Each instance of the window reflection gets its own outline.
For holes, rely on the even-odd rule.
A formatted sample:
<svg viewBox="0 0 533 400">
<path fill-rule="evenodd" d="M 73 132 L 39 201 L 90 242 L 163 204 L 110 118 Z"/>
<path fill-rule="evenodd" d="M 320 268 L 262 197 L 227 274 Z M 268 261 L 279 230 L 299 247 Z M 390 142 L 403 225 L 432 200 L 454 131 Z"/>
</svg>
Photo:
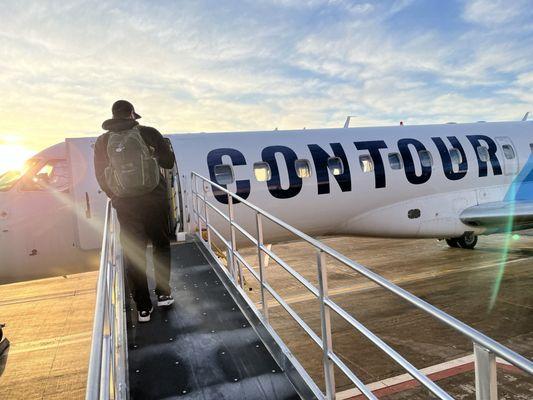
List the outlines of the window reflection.
<svg viewBox="0 0 533 400">
<path fill-rule="evenodd" d="M 364 155 L 359 157 L 359 160 L 362 171 L 366 173 L 374 171 L 374 167 L 373 162 L 370 156 L 366 155 Z"/>
<path fill-rule="evenodd" d="M 7 191 L 11 189 L 19 180 L 25 174 L 41 160 L 38 159 L 29 159 L 25 164 L 22 170 L 16 170 L 8 171 L 0 175 L 0 191 Z"/>
<path fill-rule="evenodd" d="M 311 176 L 311 171 L 309 161 L 305 159 L 297 159 L 299 160 L 295 160 L 295 167 L 297 174 L 298 178 L 307 178 Z"/>
<path fill-rule="evenodd" d="M 59 160 L 49 160 L 36 172 L 30 176 L 29 176 L 24 185 L 24 190 L 39 191 L 45 190 L 66 191 L 69 189 L 69 174 L 67 161 L 61 159 Z"/>
<path fill-rule="evenodd" d="M 342 160 L 338 157 L 331 157 L 327 159 L 328 168 L 333 175 L 336 176 L 343 174 L 344 170 L 344 166 Z"/>
<path fill-rule="evenodd" d="M 271 179 L 271 170 L 269 164 L 265 162 L 257 162 L 253 164 L 254 173 L 256 180 L 260 182 L 267 181 Z"/>
</svg>

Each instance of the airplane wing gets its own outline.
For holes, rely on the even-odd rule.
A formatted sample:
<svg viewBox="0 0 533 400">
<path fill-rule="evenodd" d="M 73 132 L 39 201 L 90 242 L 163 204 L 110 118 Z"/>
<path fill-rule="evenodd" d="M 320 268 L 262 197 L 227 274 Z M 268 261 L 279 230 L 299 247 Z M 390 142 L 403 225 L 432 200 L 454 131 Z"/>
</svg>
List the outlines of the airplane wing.
<svg viewBox="0 0 533 400">
<path fill-rule="evenodd" d="M 533 152 L 529 157 L 525 165 L 512 182 L 503 200 L 497 202 L 481 204 L 466 209 L 460 214 L 461 221 L 467 225 L 474 226 L 481 226 L 489 228 L 496 228 L 508 230 L 516 230 L 533 228 Z"/>
<path fill-rule="evenodd" d="M 495 228 L 497 227 L 508 228 L 512 222 L 512 230 L 526 229 L 533 228 L 533 201 L 527 201 L 507 202 L 504 201 L 500 202 L 495 202 L 487 203 L 467 208 L 461 213 L 460 217 L 461 221 L 467 225 Z"/>
<path fill-rule="evenodd" d="M 507 193 L 502 202 L 494 202 L 482 204 L 465 209 L 460 216 L 461 221 L 466 224 L 472 226 L 479 226 L 509 230 L 529 229 L 533 227 L 533 154 L 531 154 L 526 164 L 511 184 Z"/>
</svg>

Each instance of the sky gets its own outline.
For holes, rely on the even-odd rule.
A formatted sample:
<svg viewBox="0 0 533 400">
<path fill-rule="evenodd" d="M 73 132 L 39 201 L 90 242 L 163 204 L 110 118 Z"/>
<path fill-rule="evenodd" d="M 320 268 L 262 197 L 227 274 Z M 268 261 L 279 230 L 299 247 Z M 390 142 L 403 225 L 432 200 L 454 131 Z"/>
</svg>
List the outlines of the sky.
<svg viewBox="0 0 533 400">
<path fill-rule="evenodd" d="M 32 1 L 6 0 L 0 10 L 0 160 L 18 159 L 70 137 L 100 135 L 102 121 L 110 116 L 110 106 L 116 99 L 128 99 L 143 117 L 141 122 L 167 133 L 341 127 L 347 115 L 354 115 L 352 126 L 386 125 L 455 122 L 518 120 L 533 107 L 533 9 L 529 0 L 414 0 L 360 1 L 339 0 L 143 1 Z M 13 163 L 0 162 L 0 171 Z"/>
</svg>

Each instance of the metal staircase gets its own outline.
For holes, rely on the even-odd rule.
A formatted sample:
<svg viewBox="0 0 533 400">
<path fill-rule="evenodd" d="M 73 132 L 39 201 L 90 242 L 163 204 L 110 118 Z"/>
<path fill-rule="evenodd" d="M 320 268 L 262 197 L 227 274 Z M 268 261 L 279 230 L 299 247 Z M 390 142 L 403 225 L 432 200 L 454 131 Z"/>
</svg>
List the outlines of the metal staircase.
<svg viewBox="0 0 533 400">
<path fill-rule="evenodd" d="M 116 231 L 117 224 L 114 212 L 108 204 L 102 252 L 86 399 L 111 399 L 140 398 L 137 387 L 146 388 L 158 375 L 153 372 L 158 365 L 157 356 L 174 355 L 168 361 L 187 363 L 189 367 L 172 374 L 162 374 L 165 380 L 156 384 L 156 388 L 172 387 L 174 393 L 192 398 L 249 398 L 252 391 L 257 398 L 300 398 L 336 399 L 335 369 L 346 375 L 362 395 L 369 399 L 378 398 L 337 354 L 332 341 L 331 314 L 335 313 L 366 338 L 435 396 L 440 399 L 453 399 L 450 395 L 383 340 L 328 296 L 326 256 L 339 262 L 469 339 L 472 343 L 475 366 L 476 400 L 497 399 L 496 357 L 500 357 L 529 375 L 533 375 L 533 363 L 529 360 L 348 258 L 199 174 L 192 173 L 189 203 L 192 217 L 188 227 L 189 241 L 173 247 L 173 285 L 177 301 L 171 314 L 162 314 L 145 329 L 136 328 L 133 320 L 127 321 L 126 310 L 132 311 L 124 287 L 124 277 Z M 322 355 L 324 382 L 315 382 L 270 324 L 267 295 L 271 296 L 290 316 L 314 343 Z M 263 263 L 265 253 L 319 300 L 320 307 L 320 332 L 315 332 L 268 282 Z M 316 270 L 318 286 L 314 285 L 264 244 L 263 225 L 265 220 L 292 234 L 297 239 L 307 242 L 316 252 Z M 236 233 L 248 239 L 251 245 L 257 247 L 257 270 L 245 259 L 236 246 Z M 260 290 L 260 307 L 256 306 L 243 288 L 245 272 L 257 280 Z M 235 217 L 235 207 L 247 208 L 255 217 L 255 232 L 251 233 Z M 211 187 L 227 195 L 227 210 L 222 210 L 207 198 Z M 236 320 L 247 329 L 247 334 L 237 336 L 237 342 L 229 343 L 225 337 L 229 327 L 235 327 Z M 232 361 L 233 375 L 218 366 L 227 350 Z M 170 391 L 143 391 L 141 395 L 156 398 L 168 397 Z M 227 222 L 227 232 L 222 232 L 209 221 L 216 217 Z M 250 343 L 266 351 L 257 353 L 257 359 L 250 359 Z M 218 345 L 201 345 L 219 330 Z M 184 382 L 185 377 L 200 373 L 207 377 L 193 382 Z M 252 364 L 264 366 L 247 376 L 242 373 Z M 150 364 L 140 356 L 140 347 L 156 361 Z M 215 246 L 225 251 L 225 260 L 215 253 Z M 267 392 L 263 389 L 269 385 L 279 388 L 278 392 Z M 211 321 L 201 318 L 214 313 L 218 317 Z M 195 352 L 187 352 L 184 342 L 195 348 Z M 205 364 L 197 360 L 214 360 L 218 362 Z M 238 317 L 227 311 L 229 307 L 238 313 Z M 238 382 L 246 382 L 247 386 L 234 386 Z"/>
</svg>

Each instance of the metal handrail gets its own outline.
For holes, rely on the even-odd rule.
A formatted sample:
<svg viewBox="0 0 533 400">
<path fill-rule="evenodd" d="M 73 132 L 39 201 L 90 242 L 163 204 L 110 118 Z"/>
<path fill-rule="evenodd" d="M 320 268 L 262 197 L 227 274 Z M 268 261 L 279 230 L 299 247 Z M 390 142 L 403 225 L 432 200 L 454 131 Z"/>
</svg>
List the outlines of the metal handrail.
<svg viewBox="0 0 533 400">
<path fill-rule="evenodd" d="M 474 346 L 476 382 L 476 395 L 478 399 L 496 398 L 496 371 L 495 356 L 498 356 L 529 374 L 533 374 L 533 362 L 417 297 L 324 244 L 258 207 L 232 192 L 198 173 L 191 172 L 193 215 L 197 217 L 198 236 L 204 241 L 201 235 L 202 225 L 207 231 L 207 246 L 211 245 L 211 230 L 228 247 L 227 265 L 235 282 L 238 284 L 235 274 L 235 262 L 240 272 L 240 263 L 257 279 L 258 275 L 235 248 L 234 228 L 240 232 L 257 247 L 262 310 L 257 310 L 265 325 L 269 326 L 268 305 L 265 299 L 265 290 L 271 294 L 278 302 L 323 351 L 324 374 L 326 382 L 326 394 L 318 393 L 322 398 L 333 399 L 335 395 L 333 364 L 337 366 L 367 398 L 374 399 L 374 395 L 348 368 L 333 351 L 331 341 L 331 330 L 329 310 L 333 311 L 366 337 L 436 396 L 441 399 L 453 399 L 450 395 L 443 390 L 382 340 L 327 296 L 327 275 L 324 255 L 326 254 L 427 313 L 472 340 Z M 320 339 L 311 329 L 266 281 L 264 268 L 262 264 L 262 252 L 268 255 L 310 291 L 320 301 L 322 338 Z M 317 251 L 317 265 L 319 288 L 314 286 L 273 252 L 263 245 L 262 216 L 314 247 Z M 255 237 L 234 221 L 234 200 L 255 211 L 257 232 Z M 207 199 L 206 192 L 209 186 L 225 193 L 228 200 L 228 217 Z M 212 209 L 229 223 L 232 239 L 227 241 L 209 221 L 208 210 Z M 198 180 L 202 181 L 203 195 L 198 194 Z M 203 216 L 200 215 L 200 201 L 203 202 Z"/>
<path fill-rule="evenodd" d="M 86 389 L 86 400 L 126 399 L 128 395 L 127 380 L 126 327 L 124 306 L 125 296 L 123 263 L 118 239 L 116 214 L 108 199 L 106 210 L 100 260 L 93 327 L 91 348 Z"/>
</svg>

